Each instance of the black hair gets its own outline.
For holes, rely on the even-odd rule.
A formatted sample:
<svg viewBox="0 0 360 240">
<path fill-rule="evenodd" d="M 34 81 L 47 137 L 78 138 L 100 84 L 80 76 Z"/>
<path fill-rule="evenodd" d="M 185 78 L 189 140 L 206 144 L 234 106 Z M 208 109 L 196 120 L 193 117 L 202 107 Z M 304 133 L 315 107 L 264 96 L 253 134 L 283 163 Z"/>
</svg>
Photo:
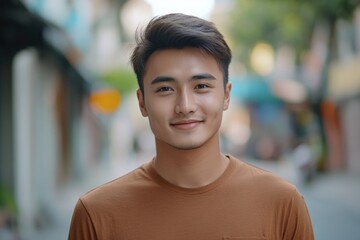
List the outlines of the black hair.
<svg viewBox="0 0 360 240">
<path fill-rule="evenodd" d="M 144 93 L 143 86 L 143 78 L 145 71 L 146 64 L 150 56 L 157 50 L 170 49 L 181 49 L 187 47 L 193 47 L 198 48 L 213 57 L 218 63 L 223 73 L 225 86 L 228 81 L 228 70 L 231 59 L 231 51 L 224 39 L 223 35 L 220 33 L 212 22 L 194 16 L 177 13 L 173 13 L 154 18 L 149 22 L 144 31 L 136 35 L 136 46 L 131 57 L 131 62 L 136 75 L 140 90 Z"/>
</svg>

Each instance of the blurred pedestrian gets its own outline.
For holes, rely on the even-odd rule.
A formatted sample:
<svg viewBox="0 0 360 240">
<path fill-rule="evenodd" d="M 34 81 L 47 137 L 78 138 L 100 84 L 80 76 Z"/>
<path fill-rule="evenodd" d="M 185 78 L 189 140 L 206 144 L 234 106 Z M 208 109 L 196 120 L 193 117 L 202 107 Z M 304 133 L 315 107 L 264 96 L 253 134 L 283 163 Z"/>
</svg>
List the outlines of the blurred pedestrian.
<svg viewBox="0 0 360 240">
<path fill-rule="evenodd" d="M 131 58 L 133 67 L 138 79 L 139 88 L 137 92 L 138 102 L 142 115 L 148 119 L 155 138 L 156 154 L 152 160 L 126 175 L 100 186 L 80 197 L 74 211 L 69 233 L 69 239 L 143 239 L 169 240 L 200 239 L 206 240 L 219 239 L 314 239 L 312 225 L 306 205 L 302 196 L 294 186 L 272 174 L 220 152 L 219 131 L 223 112 L 229 107 L 231 85 L 228 81 L 228 69 L 231 59 L 231 52 L 223 37 L 212 23 L 196 17 L 180 14 L 168 14 L 153 19 L 139 36 Z"/>
</svg>

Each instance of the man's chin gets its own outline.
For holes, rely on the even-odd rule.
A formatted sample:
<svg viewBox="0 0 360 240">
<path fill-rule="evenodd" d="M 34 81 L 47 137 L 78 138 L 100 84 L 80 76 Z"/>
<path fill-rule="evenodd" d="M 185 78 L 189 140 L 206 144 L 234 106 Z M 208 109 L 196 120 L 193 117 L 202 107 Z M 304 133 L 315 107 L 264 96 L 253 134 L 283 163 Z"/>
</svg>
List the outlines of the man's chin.
<svg viewBox="0 0 360 240">
<path fill-rule="evenodd" d="M 202 147 L 204 145 L 201 143 L 184 143 L 182 144 L 171 144 L 171 146 L 178 150 L 189 151 L 198 149 Z"/>
</svg>

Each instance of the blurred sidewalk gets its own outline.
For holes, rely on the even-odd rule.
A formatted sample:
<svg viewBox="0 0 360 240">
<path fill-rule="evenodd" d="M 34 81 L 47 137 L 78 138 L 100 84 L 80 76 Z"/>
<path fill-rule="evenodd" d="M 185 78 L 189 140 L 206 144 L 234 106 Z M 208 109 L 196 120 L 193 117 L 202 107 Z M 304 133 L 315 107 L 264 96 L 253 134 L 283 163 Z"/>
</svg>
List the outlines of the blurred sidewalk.
<svg viewBox="0 0 360 240">
<path fill-rule="evenodd" d="M 335 240 L 338 239 L 360 239 L 360 179 L 359 175 L 355 175 L 344 173 L 332 173 L 330 174 L 319 175 L 312 184 L 306 187 L 300 187 L 301 190 L 307 202 L 314 226 L 314 229 L 317 239 Z"/>
<path fill-rule="evenodd" d="M 267 162 L 256 160 L 249 160 L 248 162 L 270 171 L 280 176 L 296 185 L 304 197 L 308 207 L 311 216 L 315 234 L 315 239 L 320 240 L 358 239 L 360 239 L 360 172 L 358 175 L 345 172 L 329 173 L 322 173 L 317 175 L 312 182 L 305 184 L 301 181 L 300 175 L 293 163 L 288 160 L 277 162 Z"/>
</svg>

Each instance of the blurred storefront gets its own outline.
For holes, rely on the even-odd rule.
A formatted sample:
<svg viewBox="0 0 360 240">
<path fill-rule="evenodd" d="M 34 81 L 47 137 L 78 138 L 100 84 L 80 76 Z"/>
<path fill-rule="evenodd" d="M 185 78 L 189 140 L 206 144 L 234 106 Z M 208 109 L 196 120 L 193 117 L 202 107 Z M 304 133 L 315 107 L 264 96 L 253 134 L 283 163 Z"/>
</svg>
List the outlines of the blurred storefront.
<svg viewBox="0 0 360 240">
<path fill-rule="evenodd" d="M 344 170 L 355 173 L 360 173 L 360 162 L 357 156 L 359 155 L 360 127 L 359 123 L 360 111 L 359 105 L 360 89 L 360 77 L 359 37 L 360 27 L 359 18 L 360 14 L 359 9 L 355 12 L 353 19 L 348 20 L 338 19 L 334 29 L 330 29 L 328 25 L 318 24 L 314 31 L 311 47 L 305 59 L 302 74 L 302 78 L 305 85 L 309 90 L 311 98 L 311 106 L 318 119 L 321 134 L 323 138 L 322 148 L 323 158 L 321 165 L 321 169 L 329 171 L 340 171 Z"/>
<path fill-rule="evenodd" d="M 46 20 L 28 9 L 22 2 L 14 0 L 1 1 L 0 16 L 0 156 L 0 239 L 6 230 L 21 239 L 31 239 L 33 233 L 52 224 L 56 223 L 58 214 L 61 209 L 61 203 L 57 198 L 57 194 L 61 194 L 61 190 L 73 182 L 84 177 L 86 169 L 99 161 L 102 147 L 101 137 L 101 127 L 95 113 L 91 109 L 87 100 L 93 86 L 98 80 L 90 74 L 83 72 L 80 62 L 81 55 L 71 39 L 63 29 Z"/>
</svg>

